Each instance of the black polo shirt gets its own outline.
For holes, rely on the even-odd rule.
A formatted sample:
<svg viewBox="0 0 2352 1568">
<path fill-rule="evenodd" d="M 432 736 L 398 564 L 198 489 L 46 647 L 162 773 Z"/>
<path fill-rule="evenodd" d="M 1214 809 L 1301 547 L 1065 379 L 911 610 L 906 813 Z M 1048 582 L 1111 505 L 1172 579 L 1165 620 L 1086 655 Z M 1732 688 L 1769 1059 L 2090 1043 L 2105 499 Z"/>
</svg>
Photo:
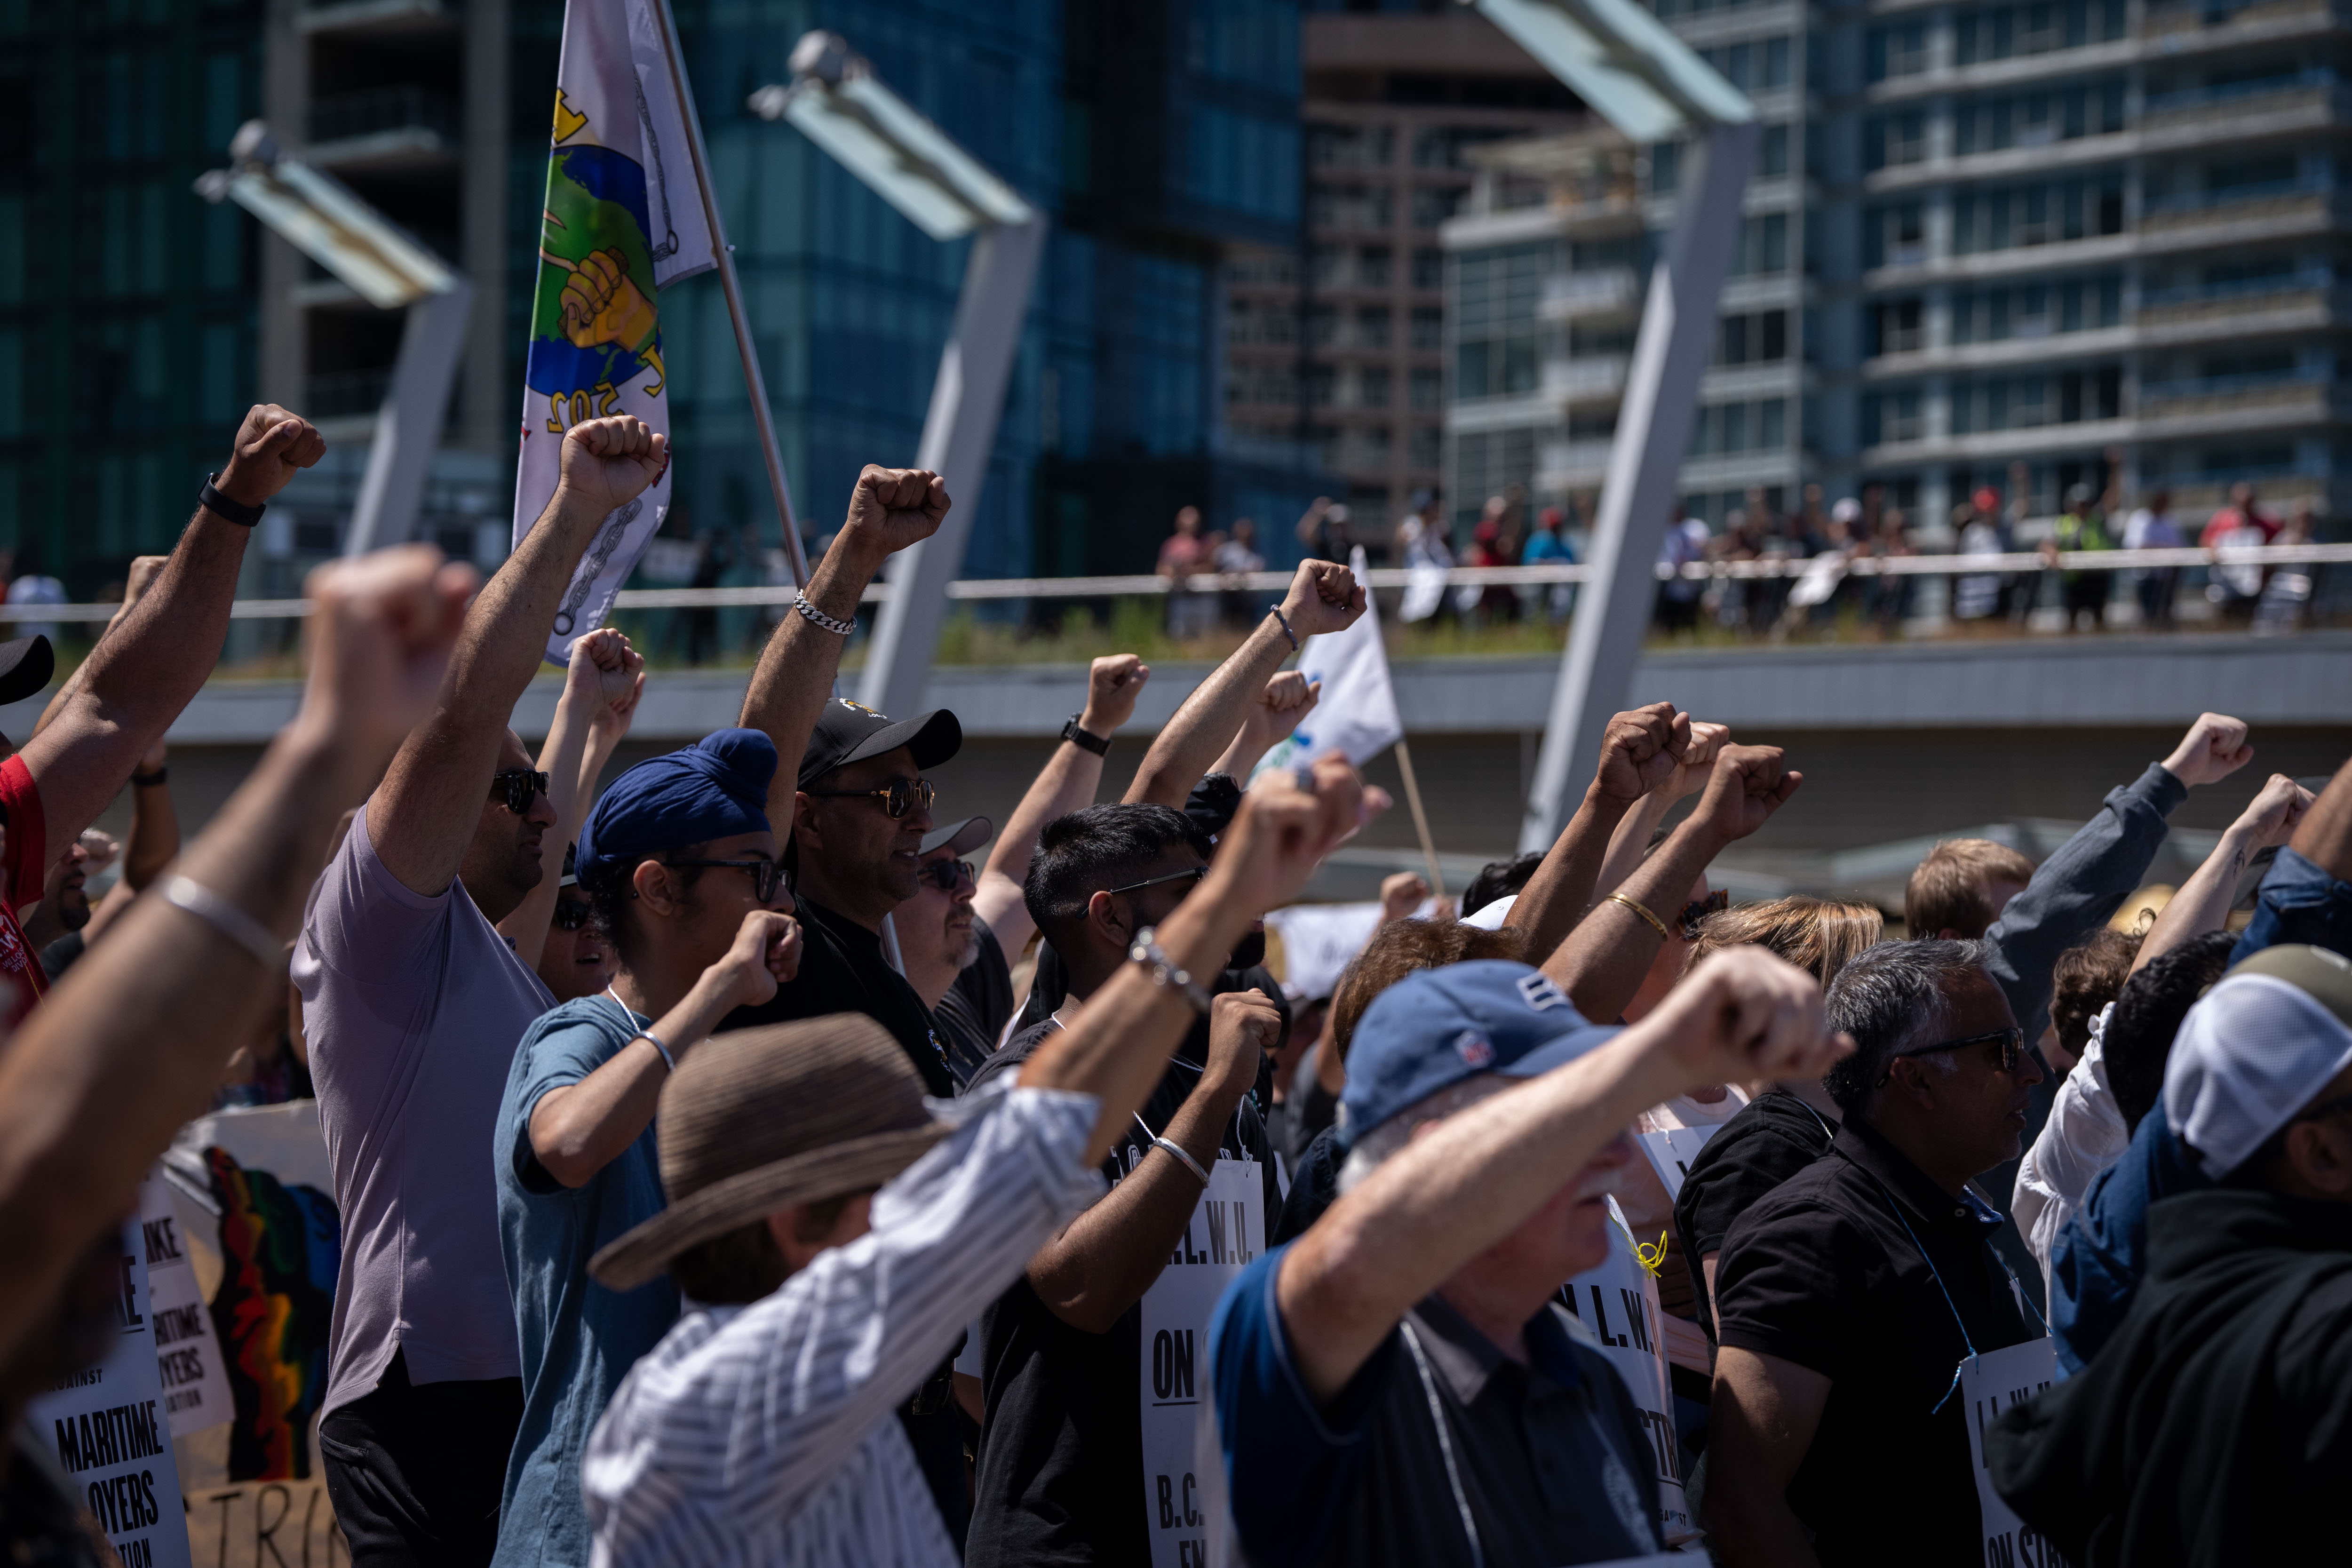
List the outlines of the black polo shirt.
<svg viewBox="0 0 2352 1568">
<path fill-rule="evenodd" d="M 1683 1252 L 1696 1281 L 1703 1278 L 1701 1265 L 1706 1253 L 1721 1251 L 1735 1221 L 1763 1197 L 1825 1153 L 1839 1124 L 1792 1094 L 1776 1088 L 1758 1096 L 1715 1131 L 1689 1167 L 1672 1210 Z M 1712 1342 L 1715 1332 L 1714 1316 L 1703 1291 L 1696 1291 L 1697 1321 Z"/>
<path fill-rule="evenodd" d="M 1973 1195 L 1947 1194 L 1867 1123 L 1849 1118 L 1823 1157 L 1779 1185 L 1733 1225 L 1717 1265 L 1719 1342 L 1791 1362 L 1828 1376 L 1833 1384 L 1814 1438 L 1786 1494 L 1824 1566 L 1887 1563 L 1973 1568 L 1983 1561 L 1979 1505 L 1961 1397 L 1947 1397 L 1962 1357 L 2020 1343 L 2040 1334 L 1989 1243 L 2002 1217 Z"/>
<path fill-rule="evenodd" d="M 980 951 L 964 967 L 932 1012 L 933 1024 L 947 1047 L 950 1073 L 960 1092 L 992 1055 L 1014 1008 L 1008 964 L 1003 948 L 985 921 L 974 916 L 973 929 Z"/>
<path fill-rule="evenodd" d="M 878 934 L 801 896 L 794 912 L 803 928 L 803 951 L 797 975 L 768 1003 L 736 1009 L 721 1024 L 722 1031 L 845 1013 L 864 1014 L 875 1019 L 901 1045 L 923 1079 L 926 1094 L 949 1099 L 956 1092 L 945 1045 L 919 995 L 886 958 Z"/>
</svg>

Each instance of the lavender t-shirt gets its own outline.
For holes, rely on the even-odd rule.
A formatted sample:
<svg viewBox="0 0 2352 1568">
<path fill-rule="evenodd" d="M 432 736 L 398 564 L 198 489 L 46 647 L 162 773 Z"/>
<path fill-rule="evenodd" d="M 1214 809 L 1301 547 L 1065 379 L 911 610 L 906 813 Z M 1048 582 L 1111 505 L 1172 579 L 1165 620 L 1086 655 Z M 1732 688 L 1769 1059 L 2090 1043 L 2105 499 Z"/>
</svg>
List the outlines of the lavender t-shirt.
<svg viewBox="0 0 2352 1568">
<path fill-rule="evenodd" d="M 505 1275 L 489 1150 L 512 1056 L 526 1028 L 556 1002 L 457 883 L 433 898 L 405 889 L 376 858 L 363 809 L 313 889 L 293 964 L 342 1229 L 324 1413 L 372 1392 L 399 1350 L 413 1383 L 519 1377 L 518 1334 Z"/>
</svg>

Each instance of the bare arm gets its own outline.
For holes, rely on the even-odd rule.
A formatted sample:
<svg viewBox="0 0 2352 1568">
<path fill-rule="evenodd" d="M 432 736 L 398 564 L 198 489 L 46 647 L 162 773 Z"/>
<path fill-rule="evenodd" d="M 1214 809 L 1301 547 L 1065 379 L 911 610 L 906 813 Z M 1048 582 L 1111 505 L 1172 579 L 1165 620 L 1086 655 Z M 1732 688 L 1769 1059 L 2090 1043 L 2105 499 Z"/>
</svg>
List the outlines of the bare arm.
<svg viewBox="0 0 2352 1568">
<path fill-rule="evenodd" d="M 1249 792 L 1221 841 L 1208 876 L 1156 930 L 1157 939 L 1173 963 L 1194 974 L 1209 974 L 1263 910 L 1293 897 L 1325 854 L 1388 804 L 1385 793 L 1364 786 L 1344 759 L 1333 754 L 1314 764 L 1311 795 L 1286 771 Z M 1178 990 L 1158 984 L 1140 964 L 1128 963 L 1092 995 L 1073 1026 L 1051 1034 L 1020 1070 L 1023 1087 L 1066 1089 L 1098 1096 L 1102 1105 L 1084 1158 L 1098 1163 L 1165 1071 L 1168 1057 L 1180 1043 L 1193 1015 Z"/>
<path fill-rule="evenodd" d="M 1816 1568 L 1817 1561 L 1806 1531 L 1787 1502 L 1786 1493 L 1815 1436 L 1832 1384 L 1828 1376 L 1780 1358 L 1727 1346 L 1718 1352 L 1711 1402 L 1707 1502 L 1711 1533 L 1725 1563 L 1734 1568 Z"/>
<path fill-rule="evenodd" d="M 1023 896 L 1024 882 L 1045 825 L 1092 802 L 1099 785 L 1105 758 L 1069 741 L 1061 742 L 1003 827 L 978 881 L 972 908 L 1008 954 L 1019 954 L 1034 930 Z M 1095 658 L 1090 666 L 1088 692 L 1079 721 L 1081 729 L 1107 740 L 1128 721 L 1150 672 L 1137 655 L 1124 654 Z"/>
<path fill-rule="evenodd" d="M 1171 1154 L 1153 1146 L 1130 1173 L 1029 1260 L 1028 1278 L 1043 1303 L 1057 1317 L 1086 1332 L 1108 1333 L 1160 1277 L 1202 1194 L 1200 1179 Z M 1255 1079 L 1260 1052 L 1280 1031 L 1280 1015 L 1262 992 L 1219 994 L 1213 1007 L 1210 1059 L 1201 1079 L 1171 1121 L 1165 1134 L 1206 1169 L 1218 1156 L 1225 1125 Z"/>
<path fill-rule="evenodd" d="M 369 805 L 368 832 L 381 862 L 404 887 L 423 896 L 437 896 L 455 877 L 483 806 L 512 710 L 540 663 L 561 599 L 586 547 L 611 512 L 635 498 L 660 475 L 668 459 L 667 438 L 630 415 L 575 424 L 562 440 L 559 485 L 546 510 L 482 591 L 469 612 L 434 714 L 407 738 Z"/>
<path fill-rule="evenodd" d="M 2292 838 L 2291 847 L 2337 880 L 2352 880 L 2352 762 L 2340 768 L 2307 813 Z"/>
<path fill-rule="evenodd" d="M 643 691 L 643 660 L 620 631 L 604 627 L 576 639 L 549 734 L 537 761 L 539 770 L 548 774 L 550 803 L 558 818 L 552 842 L 565 847 L 575 842 L 594 793 L 594 782 L 627 730 Z M 544 948 L 562 883 L 559 876 L 544 875 L 497 927 L 526 965 L 535 966 Z"/>
<path fill-rule="evenodd" d="M 1530 952 L 1551 953 L 1590 908 L 1602 855 L 1613 826 L 1630 810 L 1675 775 L 1691 740 L 1691 722 L 1666 701 L 1614 715 L 1605 731 L 1596 774 L 1578 809 L 1513 905 L 1509 924 L 1526 934 Z"/>
<path fill-rule="evenodd" d="M 166 779 L 152 777 L 165 771 L 169 752 L 161 739 L 146 753 L 133 776 L 131 820 L 121 885 L 127 885 L 135 892 L 148 887 L 181 851 L 181 834 L 174 802 Z M 137 783 L 138 774 L 151 775 L 152 783 Z"/>
<path fill-rule="evenodd" d="M 1418 1135 L 1344 1196 L 1284 1256 L 1276 1284 L 1276 1300 L 1301 1375 L 1318 1400 L 1328 1400 L 1346 1385 L 1410 1309 L 1470 1259 L 1507 1236 L 1602 1154 L 1643 1109 L 1705 1082 L 1819 1072 L 1844 1053 L 1822 1033 L 1820 990 L 1810 976 L 1756 948 L 1716 954 L 1647 1019 L 1567 1065 L 1515 1086 Z"/>
<path fill-rule="evenodd" d="M 252 531 L 200 506 L 148 593 L 110 626 L 79 671 L 79 688 L 58 708 L 53 722 L 26 742 L 21 755 L 41 797 L 48 834 L 41 864 L 52 866 L 121 790 L 138 761 L 193 699 L 214 667 L 225 639 L 239 568 Z M 275 496 L 298 468 L 310 466 L 324 453 L 324 443 L 309 423 L 274 405 L 256 405 L 245 417 L 230 461 L 216 488 L 233 501 L 258 505 Z"/>
<path fill-rule="evenodd" d="M 951 504 L 942 479 L 927 470 L 886 468 L 867 464 L 855 485 L 845 524 L 813 573 L 803 597 L 811 607 L 836 622 L 853 622 L 866 589 L 888 556 L 934 533 Z M 740 723 L 768 733 L 780 761 L 768 801 L 768 816 L 784 835 L 794 818 L 799 763 L 835 679 L 845 638 L 824 629 L 794 608 L 786 610 L 763 649 L 749 684 Z"/>
<path fill-rule="evenodd" d="M 1268 614 L 1238 648 L 1195 689 L 1153 742 L 1125 797 L 1129 803 L 1150 802 L 1181 808 L 1192 788 L 1233 741 L 1269 679 L 1294 651 L 1276 616 Z M 1301 644 L 1310 636 L 1343 629 L 1362 614 L 1366 605 L 1365 592 L 1346 567 L 1311 559 L 1301 563 L 1280 608 Z"/>
<path fill-rule="evenodd" d="M 56 1312 L 58 1296 L 90 1246 L 131 1209 L 139 1180 L 184 1121 L 205 1109 L 230 1052 L 251 1037 L 282 982 L 256 954 L 207 920 L 153 897 L 141 900 L 112 937 L 76 965 L 0 1055 L 0 1246 L 10 1261 L 10 1289 L 0 1294 L 0 1363 L 11 1363 Z M 292 933 L 340 813 L 362 794 L 411 721 L 428 710 L 476 576 L 468 567 L 439 566 L 437 552 L 413 546 L 320 569 L 310 579 L 312 668 L 301 710 L 179 864 L 183 874 L 281 941 Z"/>
<path fill-rule="evenodd" d="M 529 1131 L 533 1155 L 551 1177 L 567 1188 L 579 1188 L 628 1148 L 655 1118 L 660 1091 L 672 1071 L 646 1035 L 640 1034 L 584 1079 L 543 1093 L 530 1112 Z M 746 915 L 728 952 L 705 971 L 687 995 L 656 1020 L 650 1029 L 681 1063 L 736 1006 L 764 1003 L 796 974 L 802 937 L 795 920 L 772 910 L 752 910 Z"/>
<path fill-rule="evenodd" d="M 1704 788 L 1715 757 L 1732 736 L 1727 726 L 1694 720 L 1681 765 L 1663 786 L 1647 794 L 1625 816 L 1612 837 L 1601 871 L 1595 879 L 1592 896 L 1596 900 L 1620 889 L 1646 856 L 1652 837 L 1675 801 Z"/>
<path fill-rule="evenodd" d="M 2130 970 L 2135 974 L 2156 958 L 2199 935 L 2223 928 L 2241 874 L 2252 856 L 2286 841 L 2313 804 L 2313 797 L 2284 774 L 2273 774 L 2247 809 L 2223 832 L 2212 851 L 2159 912 L 2142 942 Z"/>
<path fill-rule="evenodd" d="M 127 575 L 124 596 L 120 606 L 93 641 L 93 647 L 113 631 L 151 587 L 171 557 L 158 555 L 143 555 L 133 558 Z M 45 731 L 82 688 L 90 666 L 86 658 L 54 694 L 33 727 L 35 736 Z"/>
<path fill-rule="evenodd" d="M 1702 871 L 1726 846 L 1755 832 L 1801 784 L 1802 774 L 1785 768 L 1780 750 L 1769 747 L 1726 747 L 1719 754 L 1699 806 L 1626 881 L 1621 895 L 1643 906 L 1663 923 L 1679 917 L 1683 900 Z M 1542 965 L 1544 972 L 1566 991 L 1587 1018 L 1613 1020 L 1632 1000 L 1666 937 L 1640 913 L 1611 899 L 1596 906 Z"/>
</svg>

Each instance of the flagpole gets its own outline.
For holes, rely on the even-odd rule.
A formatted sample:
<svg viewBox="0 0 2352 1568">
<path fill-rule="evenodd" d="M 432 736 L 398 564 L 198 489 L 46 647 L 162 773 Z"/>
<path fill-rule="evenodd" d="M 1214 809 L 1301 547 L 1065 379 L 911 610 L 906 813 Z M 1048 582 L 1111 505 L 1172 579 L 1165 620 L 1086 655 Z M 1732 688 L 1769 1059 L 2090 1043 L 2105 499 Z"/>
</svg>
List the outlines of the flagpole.
<svg viewBox="0 0 2352 1568">
<path fill-rule="evenodd" d="M 1401 735 L 1394 744 L 1409 806 L 1424 856 L 1433 893 L 1442 901 L 1446 896 L 1440 863 L 1423 806 L 1407 742 Z"/>
<path fill-rule="evenodd" d="M 713 246 L 719 275 L 740 359 L 755 425 L 783 535 L 785 552 L 797 587 L 806 589 L 809 574 L 759 361 L 753 346 L 730 244 L 726 239 L 709 171 L 709 157 L 668 0 L 646 0 L 659 20 L 662 43 L 676 97 L 688 134 L 688 150 Z"/>
</svg>

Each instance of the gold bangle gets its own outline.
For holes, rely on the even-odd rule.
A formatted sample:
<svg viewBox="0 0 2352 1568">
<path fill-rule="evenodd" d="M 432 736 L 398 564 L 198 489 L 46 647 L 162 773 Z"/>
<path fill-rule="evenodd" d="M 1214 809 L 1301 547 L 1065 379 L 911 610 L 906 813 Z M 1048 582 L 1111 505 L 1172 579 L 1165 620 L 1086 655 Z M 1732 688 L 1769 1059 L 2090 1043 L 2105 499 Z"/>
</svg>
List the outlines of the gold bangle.
<svg viewBox="0 0 2352 1568">
<path fill-rule="evenodd" d="M 1654 930 L 1662 939 L 1672 940 L 1667 928 L 1656 914 L 1639 901 L 1619 893 L 1612 893 L 1606 896 L 1603 901 L 1618 903 L 1632 910 Z"/>
</svg>

